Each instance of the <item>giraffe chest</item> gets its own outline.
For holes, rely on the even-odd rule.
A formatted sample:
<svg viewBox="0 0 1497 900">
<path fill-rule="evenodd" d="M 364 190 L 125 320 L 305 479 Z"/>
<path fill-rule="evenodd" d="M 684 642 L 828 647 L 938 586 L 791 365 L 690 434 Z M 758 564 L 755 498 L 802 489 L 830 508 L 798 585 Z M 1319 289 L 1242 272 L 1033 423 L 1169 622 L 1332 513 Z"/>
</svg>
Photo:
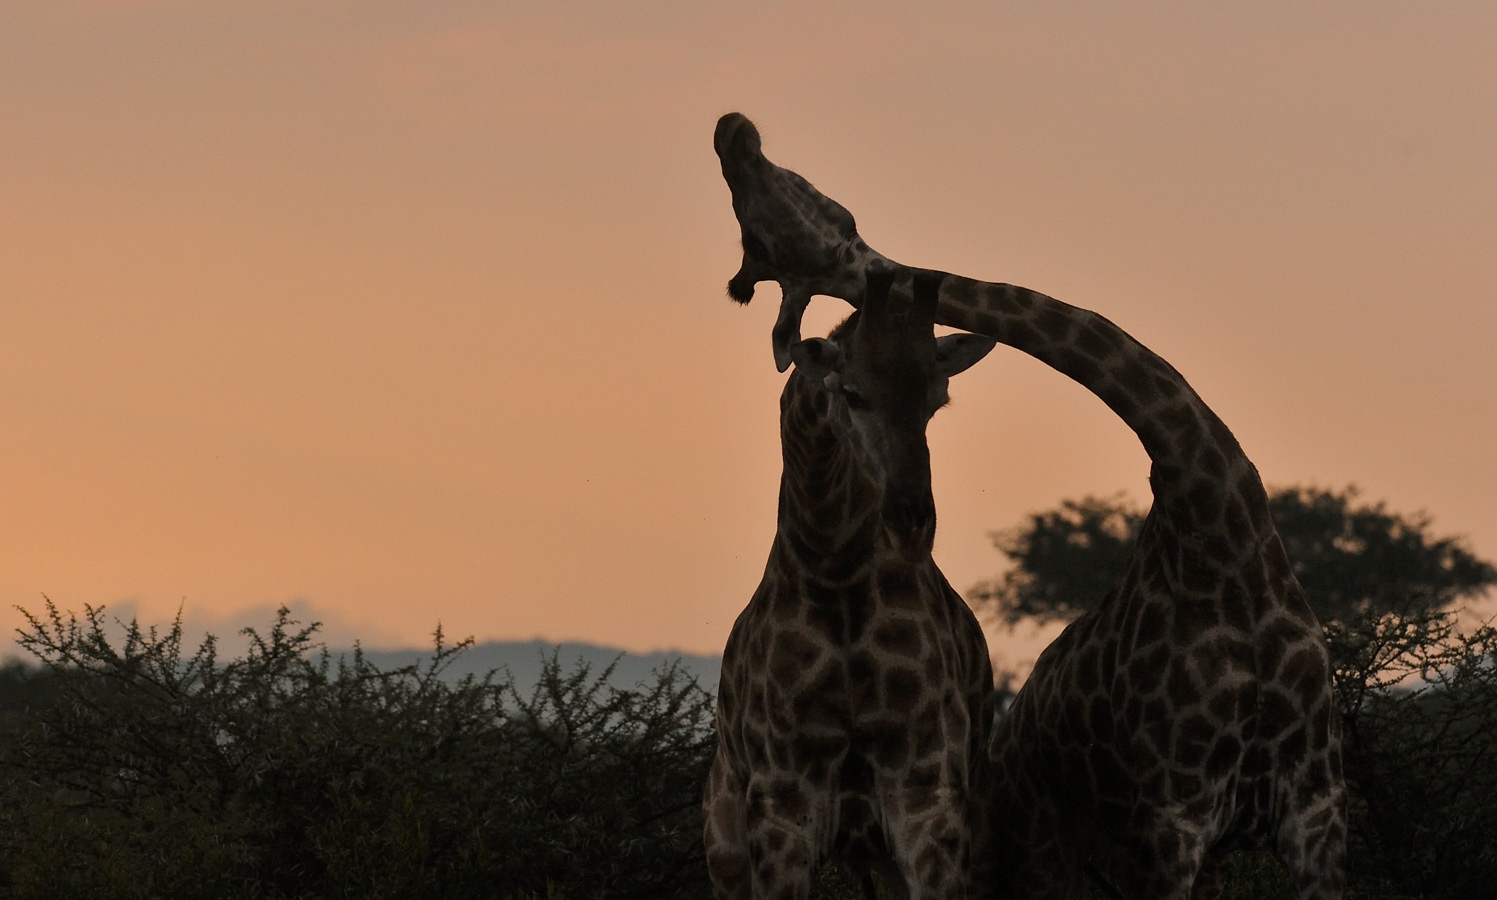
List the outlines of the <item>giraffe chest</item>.
<svg viewBox="0 0 1497 900">
<path fill-rule="evenodd" d="M 879 769 L 904 768 L 952 738 L 987 729 L 979 720 L 992 686 L 986 647 L 974 617 L 933 568 L 929 571 L 891 567 L 838 590 L 791 579 L 767 582 L 740 617 L 725 651 L 719 694 L 719 720 L 724 743 L 751 766 L 779 761 L 803 769 L 808 757 L 844 759 L 850 753 Z"/>
</svg>

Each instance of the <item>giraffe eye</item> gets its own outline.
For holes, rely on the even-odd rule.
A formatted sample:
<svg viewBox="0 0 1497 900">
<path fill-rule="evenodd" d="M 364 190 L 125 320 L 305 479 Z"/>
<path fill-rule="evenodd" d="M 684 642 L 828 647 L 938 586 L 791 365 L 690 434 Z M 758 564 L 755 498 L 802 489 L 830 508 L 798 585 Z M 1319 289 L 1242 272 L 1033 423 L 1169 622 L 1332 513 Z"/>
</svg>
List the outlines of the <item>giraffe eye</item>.
<svg viewBox="0 0 1497 900">
<path fill-rule="evenodd" d="M 844 384 L 841 389 L 845 401 L 850 409 L 857 410 L 866 410 L 871 407 L 867 400 L 857 388 Z"/>
</svg>

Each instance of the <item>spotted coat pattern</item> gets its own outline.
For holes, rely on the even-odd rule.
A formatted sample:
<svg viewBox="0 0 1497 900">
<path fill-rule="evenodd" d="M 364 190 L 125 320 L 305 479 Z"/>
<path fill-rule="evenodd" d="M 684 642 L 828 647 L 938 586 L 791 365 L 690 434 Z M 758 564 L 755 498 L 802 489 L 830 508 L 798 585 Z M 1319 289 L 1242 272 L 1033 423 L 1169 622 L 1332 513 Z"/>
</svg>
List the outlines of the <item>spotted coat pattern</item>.
<svg viewBox="0 0 1497 900">
<path fill-rule="evenodd" d="M 890 544 L 887 500 L 834 424 L 831 393 L 795 369 L 781 397 L 782 474 L 777 531 L 762 581 L 731 632 L 723 659 L 716 714 L 720 741 L 704 799 L 706 854 L 718 898 L 805 898 L 817 865 L 830 857 L 880 872 L 900 897 L 959 898 L 968 896 L 973 841 L 984 835 L 987 743 L 992 715 L 992 677 L 985 640 L 976 619 L 933 562 L 928 543 L 913 557 Z M 911 424 L 923 454 L 926 414 Z M 922 334 L 933 349 L 935 340 L 927 317 Z M 925 496 L 929 496 L 928 454 L 923 475 Z M 872 327 L 866 314 L 856 328 Z"/>
<path fill-rule="evenodd" d="M 1005 895 L 1064 898 L 1085 867 L 1101 871 L 1125 897 L 1215 897 L 1233 850 L 1262 838 L 1278 849 L 1300 897 L 1340 896 L 1345 839 L 1345 807 L 1339 732 L 1323 635 L 1286 558 L 1259 475 L 1231 433 L 1173 368 L 1101 316 L 1014 286 L 982 284 L 952 277 L 942 292 L 968 323 L 1045 361 L 1089 388 L 1133 428 L 1150 454 L 1154 503 L 1124 574 L 1099 606 L 1068 627 L 1042 656 L 994 735 L 996 850 Z"/>
</svg>

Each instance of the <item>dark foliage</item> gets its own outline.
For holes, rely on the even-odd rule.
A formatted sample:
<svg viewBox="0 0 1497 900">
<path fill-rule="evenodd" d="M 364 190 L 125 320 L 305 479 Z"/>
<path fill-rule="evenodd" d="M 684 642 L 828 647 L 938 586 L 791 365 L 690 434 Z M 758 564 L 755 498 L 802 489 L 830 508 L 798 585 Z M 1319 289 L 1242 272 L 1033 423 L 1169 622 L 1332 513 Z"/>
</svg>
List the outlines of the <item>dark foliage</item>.
<svg viewBox="0 0 1497 900">
<path fill-rule="evenodd" d="M 1315 488 L 1293 488 L 1272 492 L 1269 506 L 1298 578 L 1321 622 L 1363 621 L 1389 614 L 1400 617 L 1448 608 L 1460 601 L 1476 597 L 1497 583 L 1497 568 L 1473 555 L 1458 538 L 1432 536 L 1430 517 L 1423 513 L 1408 515 L 1389 512 L 1384 504 L 1360 505 L 1355 487 L 1338 492 Z"/>
<path fill-rule="evenodd" d="M 440 678 L 467 643 L 447 647 L 438 631 L 431 663 L 380 671 L 361 657 L 332 661 L 315 641 L 317 625 L 301 626 L 283 612 L 243 658 L 220 662 L 212 638 L 186 653 L 179 622 L 162 632 L 132 623 L 111 641 L 101 610 L 86 609 L 81 621 L 49 603 L 20 640 L 42 665 L 0 665 L 0 897 L 294 898 L 443 896 L 512 898 L 695 897 L 707 895 L 700 839 L 700 790 L 713 747 L 711 698 L 673 668 L 634 690 L 616 690 L 583 665 L 567 671 L 553 655 L 534 693 L 520 697 L 505 676 Z M 1299 489 L 1274 493 L 1275 513 L 1300 577 L 1325 621 L 1337 671 L 1337 700 L 1346 723 L 1346 768 L 1352 795 L 1353 897 L 1485 898 L 1497 875 L 1497 631 L 1458 632 L 1450 607 L 1497 582 L 1497 571 L 1452 540 L 1431 538 L 1427 520 L 1355 504 L 1355 493 Z M 1124 562 L 1142 515 L 1119 499 L 1088 498 L 1036 516 L 998 540 L 1016 569 L 977 593 L 1001 619 L 1071 619 L 1099 600 Z M 1270 853 L 1239 853 L 1224 898 L 1287 897 L 1284 875 Z M 815 897 L 849 900 L 863 895 L 859 882 L 830 866 L 819 875 Z"/>
<path fill-rule="evenodd" d="M 636 690 L 616 690 L 582 666 L 567 674 L 553 656 L 532 696 L 520 697 L 498 676 L 449 682 L 438 674 L 465 645 L 445 646 L 439 631 L 431 664 L 381 672 L 359 657 L 333 665 L 312 641 L 317 625 L 301 627 L 283 609 L 266 636 L 254 634 L 246 657 L 220 663 L 211 638 L 185 655 L 179 622 L 163 633 L 130 624 L 118 646 L 108 638 L 100 610 L 87 609 L 82 620 L 59 613 L 50 603 L 20 639 L 45 667 L 0 669 L 0 874 L 14 897 L 204 897 L 673 897 L 700 896 L 706 886 L 700 839 L 700 792 L 713 742 L 709 696 L 674 669 Z"/>
<path fill-rule="evenodd" d="M 1088 497 L 1063 501 L 1059 510 L 1031 514 L 1017 528 L 990 533 L 996 547 L 1009 561 L 1012 567 L 1003 576 L 975 585 L 967 594 L 972 605 L 994 615 L 1009 627 L 1024 619 L 1042 623 L 1059 620 L 1070 621 L 1098 604 L 1123 570 L 1133 548 L 1135 538 L 1145 516 L 1119 495 L 1109 498 Z"/>
<path fill-rule="evenodd" d="M 1327 628 L 1344 728 L 1345 769 L 1351 802 L 1350 870 L 1370 895 L 1476 900 L 1490 897 L 1497 880 L 1497 630 L 1486 624 L 1463 634 L 1452 614 L 1413 601 L 1407 610 L 1376 615 L 1365 613 Z"/>
<path fill-rule="evenodd" d="M 1295 572 L 1322 623 L 1374 615 L 1441 609 L 1480 595 L 1497 582 L 1497 568 L 1473 555 L 1458 538 L 1432 536 L 1429 516 L 1390 513 L 1383 504 L 1361 504 L 1355 487 L 1337 492 L 1308 486 L 1271 491 L 1269 506 Z M 1072 620 L 1101 601 L 1123 570 L 1146 514 L 1122 496 L 1063 501 L 1058 510 L 1030 514 L 1018 528 L 992 533 L 995 546 L 1011 563 L 1009 572 L 971 588 L 970 601 L 1010 626 L 1023 619 L 1039 622 Z"/>
</svg>

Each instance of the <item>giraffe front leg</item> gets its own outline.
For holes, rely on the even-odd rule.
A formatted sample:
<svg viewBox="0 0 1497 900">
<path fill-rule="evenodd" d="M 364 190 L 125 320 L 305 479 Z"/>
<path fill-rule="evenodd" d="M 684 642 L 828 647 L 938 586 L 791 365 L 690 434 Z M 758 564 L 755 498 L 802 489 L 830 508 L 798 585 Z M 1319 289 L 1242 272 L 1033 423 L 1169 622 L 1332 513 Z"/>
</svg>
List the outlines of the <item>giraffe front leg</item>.
<svg viewBox="0 0 1497 900">
<path fill-rule="evenodd" d="M 1306 808 L 1293 810 L 1280 824 L 1277 840 L 1278 853 L 1292 879 L 1296 897 L 1300 900 L 1339 900 L 1343 894 L 1346 834 L 1344 804 L 1341 793 L 1335 792 Z"/>
<path fill-rule="evenodd" d="M 1137 811 L 1133 831 L 1121 839 L 1113 856 L 1112 874 L 1123 896 L 1158 898 L 1162 900 L 1190 900 L 1198 896 L 1210 897 L 1215 881 L 1226 872 L 1218 870 L 1222 863 L 1220 855 L 1214 856 L 1198 822 L 1171 809 L 1163 810 L 1146 808 Z M 1198 883 L 1198 877 L 1204 872 L 1205 878 Z"/>
<path fill-rule="evenodd" d="M 830 814 L 830 790 L 813 788 L 794 774 L 779 772 L 751 777 L 747 792 L 746 830 L 750 879 L 754 900 L 808 900 L 816 869 L 825 853 L 824 835 Z"/>
<path fill-rule="evenodd" d="M 716 900 L 752 900 L 752 887 L 745 817 L 746 797 L 741 780 L 733 776 L 719 751 L 712 765 L 703 800 L 703 825 L 706 862 Z"/>
<path fill-rule="evenodd" d="M 1208 851 L 1194 879 L 1190 900 L 1218 900 L 1222 892 L 1225 880 L 1231 869 L 1235 854 L 1233 850 L 1217 847 Z"/>
<path fill-rule="evenodd" d="M 1067 900 L 1085 872 L 1084 863 L 1076 858 L 1063 839 L 1063 832 L 1053 825 L 1056 819 L 1050 810 L 1026 810 L 1018 814 L 1032 817 L 1033 821 L 1025 823 L 1027 830 L 1002 849 L 1000 866 L 987 893 L 993 896 L 1021 898 L 1025 900 Z"/>
<path fill-rule="evenodd" d="M 1276 788 L 1280 813 L 1274 835 L 1276 851 L 1290 875 L 1298 900 L 1340 900 L 1344 887 L 1347 828 L 1347 797 L 1342 771 L 1339 725 L 1328 690 L 1305 706 L 1310 710 L 1303 715 L 1307 726 L 1278 739 L 1280 774 Z"/>
<path fill-rule="evenodd" d="M 914 900 L 937 900 L 941 898 L 969 898 L 972 890 L 972 816 L 968 806 L 971 800 L 966 789 L 945 785 L 938 787 L 897 788 L 885 794 L 885 813 L 889 814 L 888 835 L 895 863 L 906 887 L 906 895 Z"/>
</svg>

